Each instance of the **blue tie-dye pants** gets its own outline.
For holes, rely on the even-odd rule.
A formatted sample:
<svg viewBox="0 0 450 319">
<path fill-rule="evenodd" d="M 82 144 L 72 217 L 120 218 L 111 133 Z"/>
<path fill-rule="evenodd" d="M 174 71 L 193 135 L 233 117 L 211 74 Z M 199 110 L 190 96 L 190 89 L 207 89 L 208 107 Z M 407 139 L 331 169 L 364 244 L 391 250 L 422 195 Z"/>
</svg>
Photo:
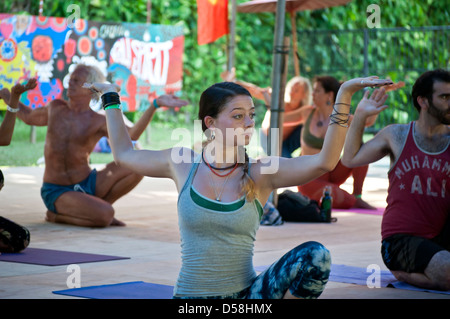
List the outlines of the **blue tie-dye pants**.
<svg viewBox="0 0 450 319">
<path fill-rule="evenodd" d="M 256 277 L 252 284 L 247 288 L 234 294 L 226 296 L 200 297 L 206 299 L 282 299 L 288 289 L 292 295 L 299 298 L 310 299 L 318 298 L 323 291 L 328 280 L 331 266 L 331 257 L 329 251 L 321 244 L 317 242 L 311 241 L 302 244 L 291 250 L 268 268 Z"/>
<path fill-rule="evenodd" d="M 331 259 L 329 251 L 319 243 L 310 241 L 298 246 L 287 253 L 263 272 L 258 275 L 250 287 L 246 289 L 247 293 L 244 298 L 253 299 L 282 299 L 288 289 L 296 297 L 310 299 L 319 297 L 323 291 L 328 280 L 331 264 Z"/>
</svg>

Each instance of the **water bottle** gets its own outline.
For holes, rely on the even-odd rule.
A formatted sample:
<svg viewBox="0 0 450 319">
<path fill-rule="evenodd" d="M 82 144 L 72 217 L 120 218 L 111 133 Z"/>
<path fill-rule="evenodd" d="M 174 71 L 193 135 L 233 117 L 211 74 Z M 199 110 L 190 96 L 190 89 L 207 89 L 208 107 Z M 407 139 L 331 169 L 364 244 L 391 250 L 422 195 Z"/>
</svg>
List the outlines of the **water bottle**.
<svg viewBox="0 0 450 319">
<path fill-rule="evenodd" d="M 332 199 L 331 192 L 331 186 L 326 186 L 323 191 L 323 195 L 320 201 L 320 205 L 322 218 L 324 222 L 331 222 Z"/>
</svg>

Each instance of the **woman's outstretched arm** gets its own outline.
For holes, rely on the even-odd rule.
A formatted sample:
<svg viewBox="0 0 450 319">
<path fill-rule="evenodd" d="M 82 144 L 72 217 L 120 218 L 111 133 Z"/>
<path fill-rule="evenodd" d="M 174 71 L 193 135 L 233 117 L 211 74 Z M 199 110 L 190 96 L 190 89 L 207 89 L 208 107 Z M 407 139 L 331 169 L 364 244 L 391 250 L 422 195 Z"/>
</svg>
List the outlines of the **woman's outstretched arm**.
<svg viewBox="0 0 450 319">
<path fill-rule="evenodd" d="M 263 183 L 274 189 L 282 187 L 287 187 L 304 184 L 334 169 L 340 158 L 344 144 L 348 128 L 349 120 L 350 105 L 353 94 L 364 87 L 382 86 L 392 84 L 391 80 L 378 79 L 378 77 L 368 77 L 364 78 L 357 78 L 344 82 L 341 86 L 337 95 L 330 121 L 321 151 L 314 155 L 305 155 L 290 159 L 282 158 L 270 158 L 265 166 L 271 165 L 278 168 L 273 176 L 263 177 L 268 183 Z M 270 162 L 278 161 L 278 165 Z"/>
<path fill-rule="evenodd" d="M 122 112 L 120 108 L 120 101 L 118 93 L 118 88 L 115 84 L 97 83 L 85 84 L 86 87 L 101 93 L 104 106 L 109 104 L 109 106 L 104 107 L 106 116 L 108 136 L 111 147 L 114 160 L 118 165 L 125 167 L 138 174 L 145 176 L 175 178 L 173 172 L 172 149 L 160 150 L 134 150 L 132 142 L 128 130 L 123 120 Z M 183 105 L 179 100 L 173 99 L 174 105 L 170 105 L 170 99 L 167 99 L 165 106 L 179 107 Z"/>
</svg>

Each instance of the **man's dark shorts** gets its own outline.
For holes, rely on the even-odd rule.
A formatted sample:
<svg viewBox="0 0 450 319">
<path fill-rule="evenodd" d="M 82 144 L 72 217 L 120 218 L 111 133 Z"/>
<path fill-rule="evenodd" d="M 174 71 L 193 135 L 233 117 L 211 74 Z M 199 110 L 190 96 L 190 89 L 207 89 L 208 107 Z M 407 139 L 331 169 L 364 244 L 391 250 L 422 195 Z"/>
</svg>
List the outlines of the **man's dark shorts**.
<svg viewBox="0 0 450 319">
<path fill-rule="evenodd" d="M 435 238 L 431 239 L 404 234 L 396 234 L 385 239 L 382 243 L 381 252 L 383 260 L 388 269 L 395 271 L 404 271 L 410 273 L 424 273 L 425 269 L 434 255 L 443 250 L 450 250 L 450 223 L 448 220 L 441 234 Z"/>
<path fill-rule="evenodd" d="M 58 197 L 62 195 L 63 193 L 71 191 L 81 192 L 92 195 L 95 195 L 97 173 L 96 169 L 93 169 L 87 178 L 81 182 L 76 184 L 70 185 L 60 185 L 49 183 L 43 183 L 41 190 L 41 196 L 48 210 L 52 212 L 57 213 L 56 209 L 54 204 Z"/>
</svg>

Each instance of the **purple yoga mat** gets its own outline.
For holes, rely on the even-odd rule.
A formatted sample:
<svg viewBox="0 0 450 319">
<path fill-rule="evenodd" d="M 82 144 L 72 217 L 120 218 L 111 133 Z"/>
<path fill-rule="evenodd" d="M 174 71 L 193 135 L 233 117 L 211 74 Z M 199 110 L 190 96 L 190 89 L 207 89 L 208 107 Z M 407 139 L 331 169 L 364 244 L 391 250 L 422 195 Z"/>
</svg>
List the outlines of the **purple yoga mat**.
<svg viewBox="0 0 450 319">
<path fill-rule="evenodd" d="M 18 253 L 2 253 L 0 256 L 0 261 L 21 263 L 41 265 L 52 266 L 75 264 L 83 263 L 107 261 L 115 260 L 128 259 L 130 257 L 124 257 L 104 255 L 84 253 L 65 251 L 34 248 L 28 248 Z"/>
<path fill-rule="evenodd" d="M 336 264 L 332 264 L 329 279 L 330 282 L 337 282 L 361 285 L 368 285 L 368 279 L 370 284 L 376 283 L 371 280 L 376 278 L 373 277 L 374 271 L 370 269 L 359 267 Z M 450 295 L 450 291 L 440 291 L 416 287 L 403 282 L 397 281 L 390 271 L 386 270 L 380 270 L 379 275 L 379 283 L 380 287 L 389 287 L 408 290 L 412 290 L 426 292 L 441 294 L 446 294 Z M 269 266 L 266 265 L 262 266 L 256 266 L 254 271 L 262 272 L 266 270 Z"/>
<path fill-rule="evenodd" d="M 371 278 L 371 276 L 375 271 L 370 269 L 365 268 L 336 264 L 332 264 L 330 274 L 329 281 L 347 283 L 362 285 L 367 285 L 367 280 Z M 397 281 L 390 271 L 386 270 L 380 270 L 378 274 L 379 274 L 380 283 L 380 287 L 387 287 L 391 284 Z"/>
<path fill-rule="evenodd" d="M 375 210 L 358 208 L 342 209 L 334 209 L 333 207 L 332 212 L 347 212 L 365 214 L 378 215 L 382 216 L 384 212 L 385 208 L 378 208 Z"/>
<path fill-rule="evenodd" d="M 54 294 L 94 299 L 171 299 L 173 295 L 173 286 L 164 285 L 139 281 L 135 282 L 130 282 L 115 284 L 96 286 L 77 288 L 57 291 L 53 291 Z"/>
</svg>

